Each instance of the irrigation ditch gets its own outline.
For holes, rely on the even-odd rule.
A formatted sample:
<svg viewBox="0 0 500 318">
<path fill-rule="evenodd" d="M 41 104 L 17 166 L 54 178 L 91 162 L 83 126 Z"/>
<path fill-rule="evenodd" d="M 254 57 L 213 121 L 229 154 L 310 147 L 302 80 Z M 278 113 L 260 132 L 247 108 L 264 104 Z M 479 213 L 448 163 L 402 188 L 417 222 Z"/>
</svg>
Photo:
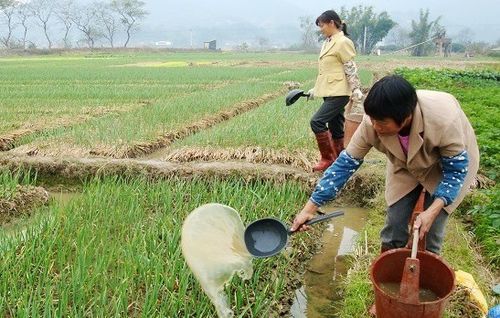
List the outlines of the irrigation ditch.
<svg viewBox="0 0 500 318">
<path fill-rule="evenodd" d="M 42 186 L 17 185 L 13 194 L 14 195 L 8 196 L 0 197 L 0 225 L 3 226 L 22 216 L 28 216 L 33 209 L 39 206 L 46 204 L 49 200 L 49 194 Z"/>
</svg>

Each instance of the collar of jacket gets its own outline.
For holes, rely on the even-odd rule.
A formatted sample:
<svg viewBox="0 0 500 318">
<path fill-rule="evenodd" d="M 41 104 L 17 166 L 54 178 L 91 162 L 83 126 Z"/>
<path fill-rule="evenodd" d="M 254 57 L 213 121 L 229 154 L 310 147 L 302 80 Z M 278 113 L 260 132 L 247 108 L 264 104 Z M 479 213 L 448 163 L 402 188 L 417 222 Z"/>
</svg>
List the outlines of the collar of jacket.
<svg viewBox="0 0 500 318">
<path fill-rule="evenodd" d="M 410 130 L 408 155 L 406 156 L 403 151 L 400 144 L 399 139 L 397 135 L 389 136 L 381 136 L 379 137 L 382 144 L 395 156 L 399 159 L 405 162 L 409 163 L 417 153 L 423 144 L 423 136 L 424 128 L 421 109 L 417 101 L 417 104 L 413 113 L 412 122 Z"/>
<path fill-rule="evenodd" d="M 330 41 L 325 40 L 323 43 L 322 48 L 320 54 L 320 58 L 324 55 L 334 46 L 338 39 L 345 35 L 343 31 L 339 31 L 339 32 L 335 34 L 330 37 Z"/>
</svg>

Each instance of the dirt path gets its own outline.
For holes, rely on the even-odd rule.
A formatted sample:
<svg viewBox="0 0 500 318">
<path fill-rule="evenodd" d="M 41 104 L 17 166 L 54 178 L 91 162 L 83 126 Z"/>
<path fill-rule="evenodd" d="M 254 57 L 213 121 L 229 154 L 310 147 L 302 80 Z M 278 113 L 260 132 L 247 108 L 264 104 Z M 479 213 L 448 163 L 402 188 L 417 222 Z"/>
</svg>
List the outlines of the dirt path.
<svg viewBox="0 0 500 318">
<path fill-rule="evenodd" d="M 94 158 L 71 158 L 16 156 L 5 153 L 0 155 L 0 165 L 12 170 L 21 169 L 30 169 L 42 178 L 58 178 L 72 180 L 81 180 L 97 176 L 118 175 L 123 176 L 138 177 L 142 176 L 154 179 L 162 179 L 176 177 L 189 179 L 201 177 L 227 179 L 235 177 L 242 177 L 247 180 L 263 180 L 277 182 L 282 182 L 288 180 L 294 180 L 309 187 L 315 184 L 319 174 L 308 173 L 303 170 L 286 166 L 267 164 L 257 164 L 245 162 L 202 162 L 178 163 L 150 160 Z"/>
<path fill-rule="evenodd" d="M 301 169 L 305 171 L 312 171 L 312 166 L 318 156 L 316 153 L 306 153 L 298 151 L 288 151 L 281 149 L 254 147 L 226 148 L 222 149 L 209 147 L 184 147 L 182 148 L 173 150 L 154 157 L 151 155 L 148 159 L 157 159 L 172 162 L 192 162 L 196 161 L 200 162 L 241 160 L 249 163 L 268 164 L 281 164 Z"/>
</svg>

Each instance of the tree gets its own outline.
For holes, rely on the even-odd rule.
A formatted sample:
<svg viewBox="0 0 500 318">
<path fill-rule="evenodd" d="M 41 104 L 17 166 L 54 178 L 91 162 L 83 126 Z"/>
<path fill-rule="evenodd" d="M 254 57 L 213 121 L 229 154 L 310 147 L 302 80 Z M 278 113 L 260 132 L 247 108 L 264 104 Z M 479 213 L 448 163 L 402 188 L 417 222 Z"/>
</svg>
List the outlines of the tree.
<svg viewBox="0 0 500 318">
<path fill-rule="evenodd" d="M 486 54 L 491 47 L 491 46 L 489 43 L 481 41 L 477 41 L 469 44 L 468 48 L 467 46 L 467 51 L 473 54 Z"/>
<path fill-rule="evenodd" d="M 138 0 L 113 0 L 111 3 L 111 8 L 119 15 L 122 24 L 126 30 L 127 38 L 124 44 L 124 47 L 127 47 L 133 32 L 138 29 L 138 25 L 139 21 L 145 17 L 149 13 L 143 9 L 145 2 Z"/>
<path fill-rule="evenodd" d="M 238 44 L 238 49 L 241 51 L 247 52 L 249 48 L 249 47 L 248 43 L 244 42 L 242 43 L 239 45 Z"/>
<path fill-rule="evenodd" d="M 29 24 L 29 20 L 32 16 L 31 11 L 28 4 L 24 3 L 22 3 L 18 8 L 17 12 L 18 16 L 19 22 L 23 29 L 22 46 L 24 50 L 26 50 L 27 36 Z"/>
<path fill-rule="evenodd" d="M 52 42 L 49 36 L 48 28 L 49 26 L 49 22 L 54 12 L 54 0 L 34 0 L 29 3 L 33 15 L 36 19 L 37 23 L 43 30 L 48 43 L 49 51 L 52 47 Z"/>
<path fill-rule="evenodd" d="M 299 18 L 300 22 L 300 27 L 302 31 L 302 48 L 306 50 L 316 49 L 317 45 L 317 34 L 315 31 L 315 26 L 313 22 L 313 18 L 309 16 L 303 16 Z"/>
<path fill-rule="evenodd" d="M 59 21 L 63 23 L 64 27 L 64 33 L 63 40 L 65 48 L 71 48 L 71 42 L 69 38 L 69 34 L 74 23 L 73 18 L 74 5 L 73 0 L 63 0 L 60 4 L 58 9 L 54 11 Z"/>
<path fill-rule="evenodd" d="M 409 36 L 412 41 L 411 45 L 415 45 L 412 51 L 412 56 L 424 56 L 429 54 L 434 48 L 432 40 L 435 36 L 434 33 L 438 30 L 442 32 L 443 30 L 439 23 L 440 17 L 433 21 L 429 21 L 429 10 L 424 11 L 422 8 L 420 11 L 419 21 L 412 20 L 412 30 L 409 35 Z"/>
<path fill-rule="evenodd" d="M 95 3 L 79 8 L 73 15 L 73 22 L 78 29 L 84 34 L 86 42 L 89 48 L 93 49 L 97 40 L 102 36 L 102 32 L 99 30 L 97 20 L 96 5 Z"/>
<path fill-rule="evenodd" d="M 393 44 L 399 49 L 405 48 L 406 47 L 410 45 L 409 31 L 401 26 L 397 25 L 389 32 L 386 38 L 388 42 Z"/>
<path fill-rule="evenodd" d="M 257 38 L 257 41 L 262 51 L 263 50 L 269 45 L 269 39 L 265 37 L 261 36 Z"/>
<path fill-rule="evenodd" d="M 114 37 L 118 29 L 118 19 L 115 12 L 112 10 L 111 6 L 103 3 L 101 3 L 97 8 L 96 12 L 97 16 L 97 19 L 103 30 L 102 35 L 109 43 L 111 48 L 114 48 Z"/>
<path fill-rule="evenodd" d="M 461 29 L 455 37 L 454 35 L 455 41 L 456 42 L 462 44 L 466 46 L 472 43 L 475 35 L 474 31 L 470 28 L 466 27 L 466 28 Z"/>
<path fill-rule="evenodd" d="M 14 0 L 7 0 L 0 2 L 0 12 L 7 27 L 7 31 L 6 36 L 0 37 L 0 41 L 6 48 L 10 48 L 11 45 L 12 35 L 16 24 L 14 20 L 19 3 Z"/>
<path fill-rule="evenodd" d="M 396 24 L 385 11 L 378 14 L 374 12 L 373 6 L 363 6 L 361 5 L 348 10 L 344 7 L 341 8 L 340 15 L 346 22 L 347 30 L 352 41 L 356 43 L 359 52 L 363 54 L 369 54 L 377 43 L 384 39 L 389 32 Z"/>
</svg>

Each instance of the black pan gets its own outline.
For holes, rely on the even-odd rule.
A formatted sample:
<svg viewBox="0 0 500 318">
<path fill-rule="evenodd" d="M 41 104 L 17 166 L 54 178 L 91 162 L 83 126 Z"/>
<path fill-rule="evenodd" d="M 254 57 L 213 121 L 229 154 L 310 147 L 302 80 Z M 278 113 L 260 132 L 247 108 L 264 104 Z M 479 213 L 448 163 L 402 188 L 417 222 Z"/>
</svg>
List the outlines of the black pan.
<svg viewBox="0 0 500 318">
<path fill-rule="evenodd" d="M 286 105 L 287 106 L 289 106 L 296 102 L 299 98 L 303 96 L 307 97 L 310 96 L 310 95 L 306 93 L 305 94 L 303 90 L 296 89 L 290 90 L 285 99 Z"/>
<path fill-rule="evenodd" d="M 262 258 L 273 256 L 279 253 L 286 245 L 288 241 L 288 236 L 293 233 L 289 229 L 281 220 L 274 218 L 263 218 L 253 222 L 246 227 L 244 234 L 244 239 L 247 250 L 255 257 Z M 344 211 L 337 211 L 314 218 L 305 223 L 306 225 L 310 225 L 327 220 L 334 217 L 344 215 Z"/>
</svg>

